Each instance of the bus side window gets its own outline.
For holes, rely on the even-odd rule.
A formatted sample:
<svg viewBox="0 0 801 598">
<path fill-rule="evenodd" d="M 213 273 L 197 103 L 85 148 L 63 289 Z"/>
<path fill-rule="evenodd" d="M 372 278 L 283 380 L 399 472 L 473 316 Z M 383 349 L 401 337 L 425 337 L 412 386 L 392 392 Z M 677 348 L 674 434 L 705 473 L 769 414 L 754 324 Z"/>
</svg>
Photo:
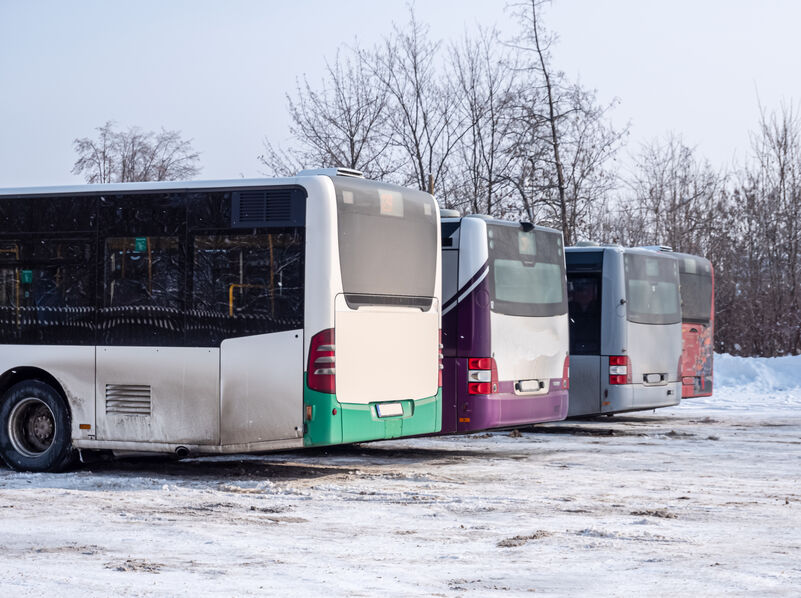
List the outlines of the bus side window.
<svg viewBox="0 0 801 598">
<path fill-rule="evenodd" d="M 123 343 L 163 345 L 168 344 L 183 345 L 182 281 L 179 244 L 178 237 L 112 237 L 105 240 L 104 279 L 104 301 L 101 310 L 101 343 L 114 345 Z"/>
<path fill-rule="evenodd" d="M 92 243 L 88 240 L 64 239 L 51 239 L 45 243 L 42 238 L 33 238 L 0 242 L 0 341 L 10 343 L 76 344 L 94 342 L 94 296 L 92 284 L 93 270 Z"/>
<path fill-rule="evenodd" d="M 301 228 L 288 231 L 196 235 L 193 239 L 193 263 L 191 308 L 188 314 L 188 327 L 194 343 L 216 347 L 223 339 L 303 328 L 304 268 L 304 240 Z"/>
</svg>

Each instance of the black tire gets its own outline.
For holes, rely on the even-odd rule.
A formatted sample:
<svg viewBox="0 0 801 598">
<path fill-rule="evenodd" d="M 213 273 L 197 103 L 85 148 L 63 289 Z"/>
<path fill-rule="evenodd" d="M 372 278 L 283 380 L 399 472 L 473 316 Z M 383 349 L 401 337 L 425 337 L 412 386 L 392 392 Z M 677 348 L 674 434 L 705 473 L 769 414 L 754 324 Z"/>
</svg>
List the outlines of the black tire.
<svg viewBox="0 0 801 598">
<path fill-rule="evenodd" d="M 72 462 L 73 452 L 71 444 L 71 419 L 69 411 L 61 395 L 49 385 L 37 380 L 27 380 L 19 383 L 10 388 L 0 400 L 0 455 L 9 467 L 18 471 L 49 472 L 61 471 Z"/>
</svg>

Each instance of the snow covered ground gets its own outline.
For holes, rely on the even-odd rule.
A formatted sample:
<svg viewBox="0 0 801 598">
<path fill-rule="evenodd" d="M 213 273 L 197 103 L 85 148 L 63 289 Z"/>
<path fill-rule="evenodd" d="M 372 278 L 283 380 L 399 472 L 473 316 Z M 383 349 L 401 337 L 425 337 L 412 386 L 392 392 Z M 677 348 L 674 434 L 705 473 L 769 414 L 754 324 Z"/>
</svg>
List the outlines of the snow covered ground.
<svg viewBox="0 0 801 598">
<path fill-rule="evenodd" d="M 263 456 L 183 460 L 144 460 L 98 463 L 65 475 L 21 474 L 0 468 L 0 596 L 149 596 L 204 595 L 357 596 L 410 595 L 440 596 L 553 595 L 628 596 L 645 595 L 799 595 L 801 591 L 801 358 L 755 359 L 716 356 L 716 396 L 682 403 L 681 407 L 594 420 L 548 424 L 521 431 L 436 439 L 420 439 Z"/>
</svg>

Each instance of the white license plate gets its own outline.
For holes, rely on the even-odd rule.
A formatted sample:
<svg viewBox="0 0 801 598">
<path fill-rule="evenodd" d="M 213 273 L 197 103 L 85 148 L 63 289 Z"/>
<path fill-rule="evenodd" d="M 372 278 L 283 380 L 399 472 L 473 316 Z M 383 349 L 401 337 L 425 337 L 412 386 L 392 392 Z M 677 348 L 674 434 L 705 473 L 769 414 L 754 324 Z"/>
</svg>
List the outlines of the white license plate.
<svg viewBox="0 0 801 598">
<path fill-rule="evenodd" d="M 535 392 L 540 390 L 544 387 L 539 380 L 533 379 L 535 380 L 522 380 L 518 382 L 518 388 L 520 392 Z"/>
<path fill-rule="evenodd" d="M 650 384 L 653 384 L 658 383 L 662 381 L 662 374 L 647 374 L 646 377 L 646 382 Z"/>
<path fill-rule="evenodd" d="M 384 404 L 377 404 L 376 409 L 378 417 L 382 418 L 384 417 L 403 416 L 403 408 L 401 403 L 386 403 Z"/>
</svg>

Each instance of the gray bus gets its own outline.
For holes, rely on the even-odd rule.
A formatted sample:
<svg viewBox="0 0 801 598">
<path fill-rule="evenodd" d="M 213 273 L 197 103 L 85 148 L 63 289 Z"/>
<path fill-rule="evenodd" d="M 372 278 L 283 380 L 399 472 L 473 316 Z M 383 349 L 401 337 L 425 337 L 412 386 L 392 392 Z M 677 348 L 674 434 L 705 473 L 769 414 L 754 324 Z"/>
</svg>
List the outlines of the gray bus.
<svg viewBox="0 0 801 598">
<path fill-rule="evenodd" d="M 650 409 L 679 404 L 681 396 L 682 319 L 677 261 L 671 256 L 644 249 L 615 246 L 583 246 L 566 248 L 570 342 L 570 392 L 568 417 L 604 414 Z"/>
</svg>

